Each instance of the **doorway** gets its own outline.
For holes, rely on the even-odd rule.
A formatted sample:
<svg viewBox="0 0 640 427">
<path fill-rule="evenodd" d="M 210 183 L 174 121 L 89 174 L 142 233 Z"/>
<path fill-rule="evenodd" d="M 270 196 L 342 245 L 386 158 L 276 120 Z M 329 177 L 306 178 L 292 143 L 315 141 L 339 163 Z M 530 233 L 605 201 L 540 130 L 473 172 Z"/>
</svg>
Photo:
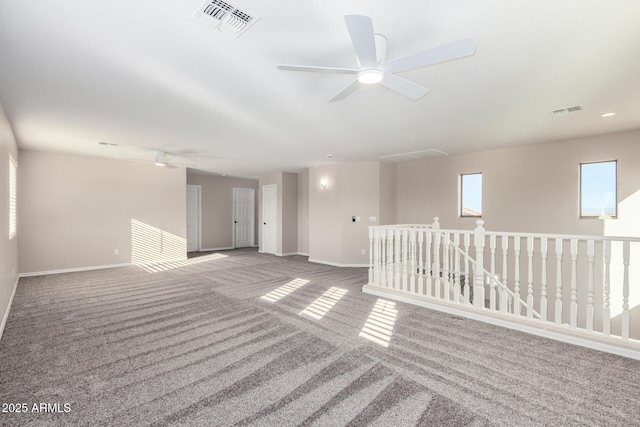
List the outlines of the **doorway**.
<svg viewBox="0 0 640 427">
<path fill-rule="evenodd" d="M 275 254 L 276 252 L 277 230 L 277 185 L 275 184 L 263 186 L 263 207 L 262 211 L 263 215 L 262 236 L 262 252 L 266 253 Z"/>
<path fill-rule="evenodd" d="M 233 188 L 233 236 L 234 248 L 238 248 L 255 246 L 255 189 Z"/>
</svg>

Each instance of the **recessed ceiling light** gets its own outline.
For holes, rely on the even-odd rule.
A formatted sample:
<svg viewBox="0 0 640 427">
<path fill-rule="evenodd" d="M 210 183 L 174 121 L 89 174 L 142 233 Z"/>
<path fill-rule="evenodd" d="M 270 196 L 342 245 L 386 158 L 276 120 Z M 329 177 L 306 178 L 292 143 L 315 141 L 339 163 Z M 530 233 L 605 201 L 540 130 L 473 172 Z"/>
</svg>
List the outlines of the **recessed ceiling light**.
<svg viewBox="0 0 640 427">
<path fill-rule="evenodd" d="M 382 71 L 375 69 L 368 69 L 361 71 L 358 75 L 358 82 L 365 84 L 375 84 L 379 82 L 383 79 L 384 75 Z"/>
<path fill-rule="evenodd" d="M 601 117 L 605 118 L 606 117 L 610 117 L 616 115 L 616 113 L 614 112 L 609 112 L 611 113 L 606 113 L 601 115 Z"/>
<path fill-rule="evenodd" d="M 326 157 L 329 158 L 333 158 L 334 155 L 332 154 L 327 154 Z"/>
<path fill-rule="evenodd" d="M 114 147 L 118 145 L 116 143 L 112 143 L 106 142 L 100 141 L 102 142 L 98 142 L 99 145 L 108 146 Z"/>
<path fill-rule="evenodd" d="M 222 177 L 226 177 L 228 175 L 224 174 L 221 174 Z"/>
</svg>

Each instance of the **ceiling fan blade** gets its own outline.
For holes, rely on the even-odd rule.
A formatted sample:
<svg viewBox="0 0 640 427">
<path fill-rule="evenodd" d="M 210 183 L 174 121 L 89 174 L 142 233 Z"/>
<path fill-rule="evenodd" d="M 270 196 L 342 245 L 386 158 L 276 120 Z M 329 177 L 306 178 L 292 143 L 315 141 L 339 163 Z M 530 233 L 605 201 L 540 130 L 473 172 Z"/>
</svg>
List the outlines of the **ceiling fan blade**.
<svg viewBox="0 0 640 427">
<path fill-rule="evenodd" d="M 336 73 L 353 74 L 357 74 L 360 70 L 355 69 L 339 68 L 331 67 L 309 66 L 291 65 L 281 64 L 276 67 L 281 70 L 297 71 L 318 72 Z"/>
<path fill-rule="evenodd" d="M 345 15 L 344 18 L 357 56 L 361 66 L 364 68 L 377 68 L 377 60 L 375 38 L 372 19 L 370 17 L 359 15 Z"/>
<path fill-rule="evenodd" d="M 357 79 L 352 82 L 336 95 L 331 99 L 330 98 L 329 102 L 334 102 L 343 99 L 350 94 L 360 87 L 360 83 Z"/>
<path fill-rule="evenodd" d="M 385 74 L 384 78 L 379 84 L 408 98 L 416 100 L 426 95 L 429 91 L 427 88 L 400 77 L 393 74 Z"/>
<path fill-rule="evenodd" d="M 152 164 L 155 162 L 147 160 L 146 160 L 138 158 L 126 158 L 125 160 L 129 162 L 130 162 L 131 165 Z"/>
<path fill-rule="evenodd" d="M 476 52 L 475 42 L 470 37 L 441 46 L 416 53 L 387 62 L 382 67 L 385 73 L 394 73 L 435 64 L 452 60 L 472 55 Z"/>
</svg>

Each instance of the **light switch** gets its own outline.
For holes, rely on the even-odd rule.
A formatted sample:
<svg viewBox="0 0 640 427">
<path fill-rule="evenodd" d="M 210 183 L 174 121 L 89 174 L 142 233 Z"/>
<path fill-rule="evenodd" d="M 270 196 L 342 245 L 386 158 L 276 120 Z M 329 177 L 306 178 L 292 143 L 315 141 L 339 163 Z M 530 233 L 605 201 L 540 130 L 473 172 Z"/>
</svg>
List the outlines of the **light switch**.
<svg viewBox="0 0 640 427">
<path fill-rule="evenodd" d="M 373 223 L 377 222 L 377 217 L 375 216 L 370 216 L 369 218 L 369 222 L 372 222 Z"/>
</svg>

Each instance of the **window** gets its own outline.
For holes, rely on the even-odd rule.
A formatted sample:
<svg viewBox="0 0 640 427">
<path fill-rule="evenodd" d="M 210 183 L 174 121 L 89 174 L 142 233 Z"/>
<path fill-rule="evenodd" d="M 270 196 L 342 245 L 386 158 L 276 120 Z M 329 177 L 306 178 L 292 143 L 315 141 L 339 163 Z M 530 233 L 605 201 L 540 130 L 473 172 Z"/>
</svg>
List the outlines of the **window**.
<svg viewBox="0 0 640 427">
<path fill-rule="evenodd" d="M 17 206 L 16 202 L 17 184 L 17 168 L 16 164 L 13 159 L 9 156 L 9 237 L 10 239 L 14 237 L 17 229 L 16 224 L 16 212 Z"/>
<path fill-rule="evenodd" d="M 580 216 L 589 218 L 608 217 L 617 217 L 617 161 L 607 161 L 605 162 L 584 163 L 580 165 Z"/>
<path fill-rule="evenodd" d="M 465 217 L 480 217 L 482 214 L 482 173 L 476 173 L 472 174 L 464 174 L 460 176 L 460 216 Z"/>
</svg>

